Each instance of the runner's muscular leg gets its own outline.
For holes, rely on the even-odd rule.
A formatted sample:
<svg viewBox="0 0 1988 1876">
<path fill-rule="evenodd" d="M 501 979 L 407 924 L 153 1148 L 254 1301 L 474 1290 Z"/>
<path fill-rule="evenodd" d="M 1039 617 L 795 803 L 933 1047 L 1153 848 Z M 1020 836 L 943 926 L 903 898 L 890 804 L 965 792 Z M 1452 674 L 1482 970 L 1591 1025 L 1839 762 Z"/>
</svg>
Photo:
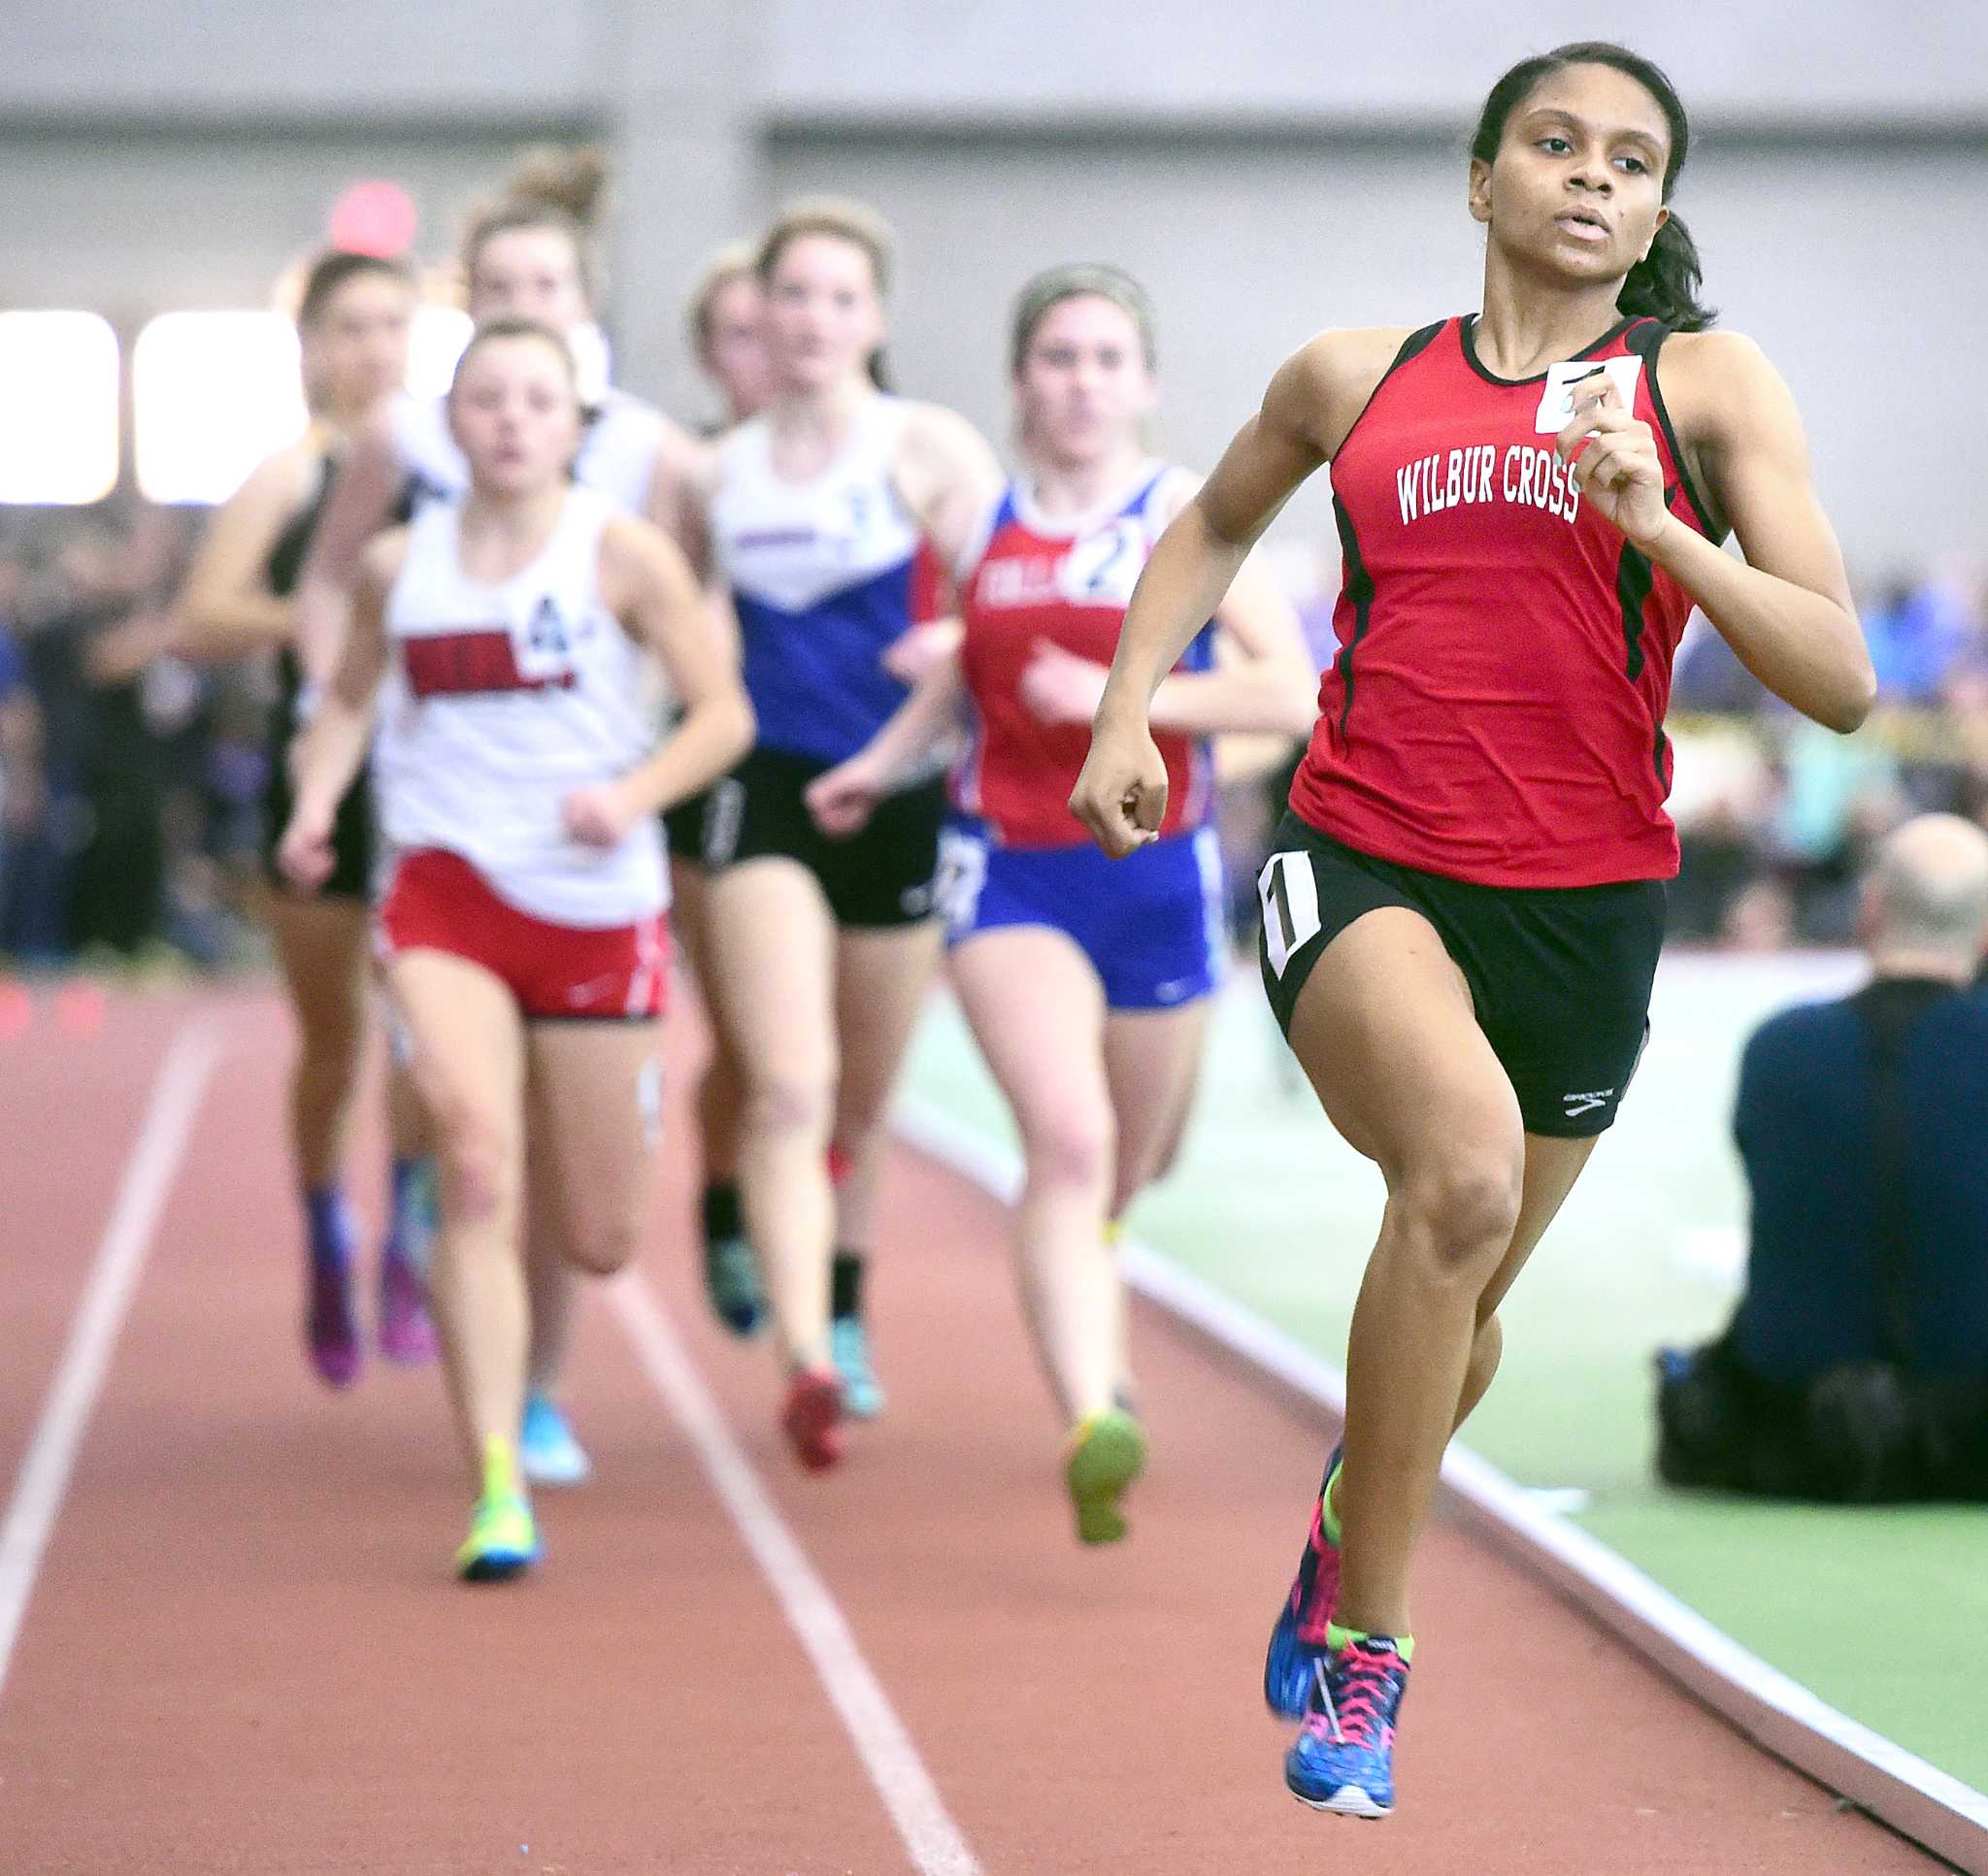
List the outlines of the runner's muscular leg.
<svg viewBox="0 0 1988 1876">
<path fill-rule="evenodd" d="M 1525 1146 L 1516 1095 L 1476 1023 L 1468 988 L 1433 927 L 1416 912 L 1390 905 L 1360 916 L 1326 947 L 1297 999 L 1290 1041 L 1334 1124 L 1355 1148 L 1378 1164 L 1389 1188 L 1386 1213 L 1355 1304 L 1347 1360 L 1346 1457 L 1334 1498 L 1345 1532 L 1339 1608 L 1347 1627 L 1393 1634 L 1408 1629 L 1408 1578 L 1413 1548 L 1430 1512 L 1442 1454 L 1465 1389 L 1483 1296 L 1511 1246 L 1522 1204 Z"/>
<path fill-rule="evenodd" d="M 1018 1264 L 1025 1309 L 1065 1425 L 1110 1407 L 1123 1361 L 1123 1296 L 1105 1231 L 1119 1144 L 1104 1062 L 1105 1010 L 1102 986 L 1083 952 L 1063 933 L 1044 926 L 1012 926 L 977 932 L 953 948 L 950 970 L 970 1025 L 1014 1114 L 1023 1142 L 1026 1175 L 1016 1218 Z"/>
<path fill-rule="evenodd" d="M 837 932 L 820 886 L 806 867 L 783 857 L 760 857 L 732 866 L 710 879 L 709 892 L 712 979 L 720 1017 L 736 1043 L 747 1095 L 740 1168 L 746 1225 L 765 1270 L 777 1331 L 789 1366 L 812 1366 L 826 1363 L 834 1199 L 826 1162 L 839 1067 L 833 1013 Z"/>
<path fill-rule="evenodd" d="M 527 1333 L 527 1301 L 519 1240 L 525 1049 L 523 1029 L 510 989 L 481 967 L 442 951 L 414 949 L 393 956 L 386 976 L 412 1042 L 411 1068 L 433 1128 L 440 1181 L 440 1228 L 430 1278 L 431 1302 L 441 1333 L 457 1428 L 473 1483 L 480 1487 L 485 1444 L 493 1435 L 514 1443 L 521 1414 Z"/>
<path fill-rule="evenodd" d="M 837 949 L 836 1014 L 840 1066 L 832 1138 L 847 1158 L 847 1171 L 837 1191 L 837 1244 L 861 1248 L 871 1241 L 876 1191 L 887 1144 L 884 1122 L 904 1055 L 942 956 L 943 935 L 936 919 L 898 927 L 840 928 Z"/>
</svg>

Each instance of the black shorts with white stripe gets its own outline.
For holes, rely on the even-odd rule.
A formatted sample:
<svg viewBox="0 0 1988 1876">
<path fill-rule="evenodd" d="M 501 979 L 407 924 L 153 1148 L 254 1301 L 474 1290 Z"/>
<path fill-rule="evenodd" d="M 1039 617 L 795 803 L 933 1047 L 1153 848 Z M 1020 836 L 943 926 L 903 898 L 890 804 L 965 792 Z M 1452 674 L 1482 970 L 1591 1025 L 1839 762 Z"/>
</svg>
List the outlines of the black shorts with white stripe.
<svg viewBox="0 0 1988 1876">
<path fill-rule="evenodd" d="M 1650 994 L 1664 929 L 1665 887 L 1659 879 L 1566 888 L 1510 888 L 1465 882 L 1405 867 L 1351 849 L 1291 812 L 1285 812 L 1258 882 L 1263 916 L 1260 954 L 1264 982 L 1278 1022 L 1287 1036 L 1300 993 L 1326 949 L 1341 933 L 1367 912 L 1393 905 L 1418 913 L 1433 927 L 1469 985 L 1479 1026 L 1511 1082 L 1529 1134 L 1585 1138 L 1609 1127 L 1647 1039 Z"/>
</svg>

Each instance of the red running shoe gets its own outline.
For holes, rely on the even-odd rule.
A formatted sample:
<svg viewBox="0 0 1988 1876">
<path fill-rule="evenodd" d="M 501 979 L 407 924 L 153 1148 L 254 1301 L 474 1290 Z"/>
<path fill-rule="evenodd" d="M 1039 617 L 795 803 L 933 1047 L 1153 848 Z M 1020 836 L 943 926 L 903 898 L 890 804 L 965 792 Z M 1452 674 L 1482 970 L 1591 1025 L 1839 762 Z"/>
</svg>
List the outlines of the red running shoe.
<svg viewBox="0 0 1988 1876">
<path fill-rule="evenodd" d="M 799 1369 L 793 1374 L 780 1421 L 802 1465 L 810 1471 L 822 1471 L 836 1465 L 844 1456 L 845 1440 L 841 1425 L 844 1409 L 842 1383 L 834 1367 Z"/>
</svg>

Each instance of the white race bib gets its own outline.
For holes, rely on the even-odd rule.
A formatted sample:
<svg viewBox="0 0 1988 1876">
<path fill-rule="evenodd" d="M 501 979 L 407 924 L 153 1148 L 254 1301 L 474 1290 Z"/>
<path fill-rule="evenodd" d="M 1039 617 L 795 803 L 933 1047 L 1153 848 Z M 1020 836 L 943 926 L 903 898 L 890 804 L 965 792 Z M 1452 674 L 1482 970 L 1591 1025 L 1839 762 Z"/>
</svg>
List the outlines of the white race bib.
<svg viewBox="0 0 1988 1876">
<path fill-rule="evenodd" d="M 1607 359 L 1566 361 L 1548 366 L 1545 385 L 1536 416 L 1536 433 L 1556 434 L 1573 419 L 1575 387 L 1592 378 L 1605 376 L 1614 383 L 1623 409 L 1632 413 L 1642 362 L 1640 356 L 1628 355 Z"/>
</svg>

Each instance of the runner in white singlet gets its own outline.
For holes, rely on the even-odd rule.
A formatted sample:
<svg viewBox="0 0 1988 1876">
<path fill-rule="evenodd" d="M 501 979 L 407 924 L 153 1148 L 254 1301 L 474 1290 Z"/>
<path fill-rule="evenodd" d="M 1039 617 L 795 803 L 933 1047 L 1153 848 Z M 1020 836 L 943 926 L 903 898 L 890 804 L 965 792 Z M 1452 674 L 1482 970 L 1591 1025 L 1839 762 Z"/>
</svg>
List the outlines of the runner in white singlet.
<svg viewBox="0 0 1988 1876">
<path fill-rule="evenodd" d="M 278 858 L 291 880 L 309 888 L 329 872 L 333 810 L 372 741 L 380 820 L 395 857 L 380 911 L 380 951 L 436 1134 L 442 1218 L 431 1284 L 460 1437 L 480 1496 L 457 1567 L 471 1581 L 514 1575 L 539 1554 L 517 1446 L 528 1367 L 529 1308 L 522 1247 L 529 1191 L 536 1250 L 605 1274 L 634 1250 L 654 1170 L 667 889 L 658 812 L 725 771 L 747 746 L 752 714 L 682 555 L 657 531 L 567 477 L 582 416 L 572 354 L 551 328 L 503 320 L 481 328 L 463 356 L 450 396 L 451 427 L 473 472 L 464 502 L 433 505 L 366 549 L 340 668 L 300 750 L 296 807 Z M 659 653 L 683 714 L 656 754 L 643 667 L 646 652 Z"/>
<path fill-rule="evenodd" d="M 472 218 L 461 251 L 471 316 L 479 323 L 517 316 L 540 321 L 570 338 L 594 318 L 597 272 L 593 236 L 606 172 L 596 150 L 547 148 L 523 160 L 501 198 Z M 356 438 L 333 487 L 298 589 L 297 634 L 309 679 L 321 684 L 333 669 L 360 553 L 402 503 L 461 496 L 467 485 L 468 469 L 453 439 L 443 400 L 402 396 Z M 679 534 L 684 487 L 697 472 L 703 446 L 646 404 L 618 391 L 588 386 L 582 437 L 572 462 L 574 479 L 604 494 L 620 511 L 646 516 L 673 535 Z M 523 1430 L 526 1470 L 539 1483 L 575 1484 L 588 1476 L 589 1464 L 552 1397 L 565 1359 L 575 1290 L 567 1266 L 550 1253 L 532 1257 L 532 1379 Z M 550 1239 L 554 1220 L 527 1231 L 528 1244 Z"/>
</svg>

